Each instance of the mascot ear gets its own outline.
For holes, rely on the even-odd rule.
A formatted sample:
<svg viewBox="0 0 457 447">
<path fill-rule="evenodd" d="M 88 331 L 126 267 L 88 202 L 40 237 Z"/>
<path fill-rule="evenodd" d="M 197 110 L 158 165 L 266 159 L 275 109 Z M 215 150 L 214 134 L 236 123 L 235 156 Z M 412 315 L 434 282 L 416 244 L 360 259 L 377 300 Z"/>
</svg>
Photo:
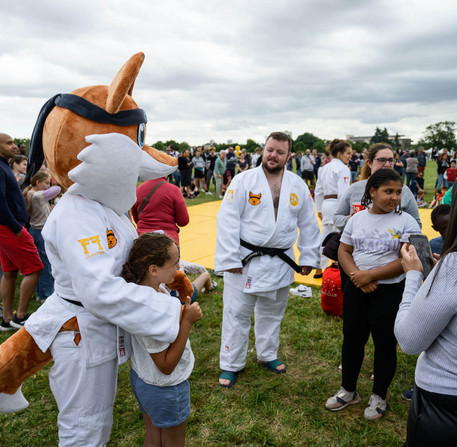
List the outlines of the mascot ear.
<svg viewBox="0 0 457 447">
<path fill-rule="evenodd" d="M 132 56 L 119 71 L 109 87 L 107 100 L 105 109 L 109 113 L 113 114 L 118 113 L 127 94 L 131 96 L 136 78 L 138 74 L 145 57 L 144 53 L 140 52 Z"/>
</svg>

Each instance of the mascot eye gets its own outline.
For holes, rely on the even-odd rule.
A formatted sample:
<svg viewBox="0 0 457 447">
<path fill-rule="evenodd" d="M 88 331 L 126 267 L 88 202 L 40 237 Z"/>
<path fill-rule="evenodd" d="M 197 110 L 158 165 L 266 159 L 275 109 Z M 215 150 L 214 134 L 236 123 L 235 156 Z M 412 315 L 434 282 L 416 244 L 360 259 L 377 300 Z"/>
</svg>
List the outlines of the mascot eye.
<svg viewBox="0 0 457 447">
<path fill-rule="evenodd" d="M 145 139 L 145 132 L 146 130 L 144 122 L 138 125 L 138 135 L 137 139 L 139 147 L 142 148 L 143 148 Z"/>
</svg>

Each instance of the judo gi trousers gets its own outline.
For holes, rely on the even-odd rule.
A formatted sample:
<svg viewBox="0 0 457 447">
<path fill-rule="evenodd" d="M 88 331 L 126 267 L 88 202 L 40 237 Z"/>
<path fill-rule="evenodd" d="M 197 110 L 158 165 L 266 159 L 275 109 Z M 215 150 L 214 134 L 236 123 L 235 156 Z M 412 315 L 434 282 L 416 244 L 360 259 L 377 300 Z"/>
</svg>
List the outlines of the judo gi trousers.
<svg viewBox="0 0 457 447">
<path fill-rule="evenodd" d="M 80 341 L 78 346 L 74 343 L 75 331 L 59 332 L 50 348 L 54 362 L 49 374 L 50 386 L 59 410 L 58 418 L 59 440 L 59 447 L 96 447 L 105 446 L 109 440 L 113 421 L 113 408 L 116 391 L 118 364 L 117 357 L 94 367 L 87 367 L 83 347 L 84 340 Z"/>
<path fill-rule="evenodd" d="M 254 310 L 255 326 L 255 343 L 258 360 L 265 362 L 276 360 L 279 346 L 279 336 L 281 322 L 287 307 L 289 286 L 279 289 L 275 300 L 252 294 L 248 294 L 233 288 L 226 283 L 224 286 L 223 299 L 224 306 L 223 311 L 222 334 L 220 357 L 220 366 L 222 370 L 235 372 L 243 369 L 246 363 L 246 356 L 248 348 L 252 314 Z"/>
</svg>

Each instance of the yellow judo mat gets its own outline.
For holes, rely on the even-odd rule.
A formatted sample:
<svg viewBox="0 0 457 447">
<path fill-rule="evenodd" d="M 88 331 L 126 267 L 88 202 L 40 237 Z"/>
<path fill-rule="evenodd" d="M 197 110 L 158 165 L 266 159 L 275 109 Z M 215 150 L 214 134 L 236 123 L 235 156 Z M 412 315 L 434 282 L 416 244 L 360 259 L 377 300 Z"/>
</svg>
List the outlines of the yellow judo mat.
<svg viewBox="0 0 457 447">
<path fill-rule="evenodd" d="M 182 228 L 180 234 L 180 240 L 181 258 L 187 261 L 202 264 L 207 270 L 214 269 L 214 256 L 215 252 L 217 227 L 216 220 L 221 201 L 215 201 L 189 207 L 190 222 L 187 226 Z M 434 238 L 440 235 L 431 228 L 431 210 L 427 209 L 420 209 L 419 211 L 422 224 L 422 231 L 429 239 Z M 295 274 L 295 282 L 321 287 L 321 279 L 313 279 L 314 270 L 310 275 L 306 276 Z M 231 228 L 223 228 L 222 232 L 230 232 Z M 298 253 L 295 245 L 296 258 L 298 259 Z"/>
</svg>

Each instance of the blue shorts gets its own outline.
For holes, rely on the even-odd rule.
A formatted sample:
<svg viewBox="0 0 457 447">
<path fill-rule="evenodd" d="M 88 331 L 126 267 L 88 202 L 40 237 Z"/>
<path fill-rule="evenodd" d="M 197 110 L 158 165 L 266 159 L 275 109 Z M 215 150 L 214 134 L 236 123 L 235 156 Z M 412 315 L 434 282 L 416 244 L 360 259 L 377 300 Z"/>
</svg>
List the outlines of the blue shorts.
<svg viewBox="0 0 457 447">
<path fill-rule="evenodd" d="M 150 418 L 154 426 L 161 428 L 167 428 L 177 426 L 187 420 L 190 414 L 190 387 L 187 380 L 175 386 L 164 387 L 160 387 L 145 383 L 136 373 L 132 368 L 130 371 L 130 380 L 132 388 L 139 405 L 140 411 L 147 414 Z"/>
<path fill-rule="evenodd" d="M 193 303 L 196 299 L 198 295 L 197 289 L 195 285 L 192 282 L 193 289 L 193 293 L 191 297 L 191 303 Z M 178 292 L 173 290 L 170 293 L 170 295 L 174 297 L 178 297 L 179 299 Z M 184 305 L 185 303 L 181 301 L 181 305 L 182 303 Z"/>
</svg>

